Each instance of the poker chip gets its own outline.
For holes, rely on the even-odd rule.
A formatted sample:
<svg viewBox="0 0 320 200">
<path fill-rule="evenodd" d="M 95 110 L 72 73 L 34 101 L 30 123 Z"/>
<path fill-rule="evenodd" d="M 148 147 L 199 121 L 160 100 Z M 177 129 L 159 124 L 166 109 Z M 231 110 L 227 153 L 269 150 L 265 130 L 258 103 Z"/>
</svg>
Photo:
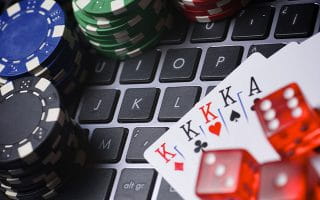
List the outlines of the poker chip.
<svg viewBox="0 0 320 200">
<path fill-rule="evenodd" d="M 22 77 L 30 76 L 34 76 L 50 80 L 58 90 L 62 93 L 61 89 L 76 76 L 79 70 L 83 70 L 84 66 L 79 66 L 79 54 L 82 55 L 81 61 L 85 59 L 81 50 L 78 35 L 73 31 L 74 27 L 70 26 L 62 8 L 53 0 L 22 0 L 12 5 L 3 12 L 0 16 L 0 39 L 4 48 L 0 48 L 0 86 L 5 84 L 9 81 Z M 79 96 L 80 92 L 74 92 L 80 90 L 84 81 L 78 81 L 74 89 L 76 91 L 70 91 L 66 94 L 61 96 L 65 104 L 71 102 L 69 97 L 75 94 Z M 86 63 L 84 61 L 80 64 Z"/>
<path fill-rule="evenodd" d="M 203 23 L 207 23 L 223 19 L 234 15 L 240 10 L 247 5 L 250 1 L 251 0 L 175 0 L 174 2 L 175 4 L 178 8 L 186 17 L 188 19 L 195 22 Z"/>
<path fill-rule="evenodd" d="M 83 36 L 87 39 L 88 43 L 104 56 L 119 59 L 124 59 L 133 57 L 141 54 L 153 47 L 158 43 L 164 33 L 171 28 L 173 18 L 171 14 L 171 11 L 164 0 L 141 0 L 113 1 L 103 2 L 99 1 L 73 0 L 72 4 L 74 13 L 79 29 Z"/>
<path fill-rule="evenodd" d="M 53 84 L 47 79 L 34 76 L 29 76 L 16 79 L 7 83 L 0 88 L 0 110 L 3 117 L 0 120 L 0 126 L 1 130 L 0 139 L 0 192 L 10 199 L 51 199 L 61 189 L 65 183 L 81 170 L 86 161 L 86 144 L 85 144 L 82 130 L 69 118 L 61 100 L 58 91 Z M 19 122 L 19 126 L 15 125 Z"/>
</svg>

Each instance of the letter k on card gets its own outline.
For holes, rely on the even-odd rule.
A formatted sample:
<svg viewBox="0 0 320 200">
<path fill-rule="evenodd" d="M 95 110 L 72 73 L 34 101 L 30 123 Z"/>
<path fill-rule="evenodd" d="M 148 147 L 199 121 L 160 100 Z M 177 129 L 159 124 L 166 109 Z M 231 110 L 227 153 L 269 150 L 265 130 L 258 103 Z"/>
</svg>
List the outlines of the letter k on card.
<svg viewBox="0 0 320 200">
<path fill-rule="evenodd" d="M 193 191 L 193 186 L 189 186 L 189 188 L 185 188 L 183 183 L 187 183 L 188 181 L 193 180 L 197 173 L 197 166 L 193 164 L 192 157 L 190 153 L 185 149 L 189 146 L 181 144 L 181 134 L 166 134 L 158 140 L 145 151 L 144 156 L 155 168 L 167 182 L 171 183 L 171 185 L 175 185 L 173 188 L 180 191 L 185 190 L 185 189 L 190 190 L 188 196 L 190 196 L 194 199 L 198 199 L 195 195 Z M 186 139 L 183 137 L 184 141 Z"/>
</svg>

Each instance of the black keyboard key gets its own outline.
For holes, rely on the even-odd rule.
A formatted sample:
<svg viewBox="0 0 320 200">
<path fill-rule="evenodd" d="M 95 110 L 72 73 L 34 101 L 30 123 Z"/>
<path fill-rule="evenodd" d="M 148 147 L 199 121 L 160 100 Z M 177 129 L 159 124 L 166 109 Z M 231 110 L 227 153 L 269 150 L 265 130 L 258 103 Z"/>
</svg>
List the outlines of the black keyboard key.
<svg viewBox="0 0 320 200">
<path fill-rule="evenodd" d="M 163 179 L 162 179 L 160 187 L 158 194 L 157 200 L 183 200 L 177 192 Z"/>
<path fill-rule="evenodd" d="M 80 113 L 79 118 L 80 123 L 102 123 L 109 122 L 112 120 L 114 113 L 115 108 L 117 104 L 120 92 L 118 90 L 108 89 L 97 89 L 93 90 L 89 90 L 84 94 L 83 101 Z"/>
<path fill-rule="evenodd" d="M 209 86 L 206 91 L 206 95 L 212 91 L 216 86 Z"/>
<path fill-rule="evenodd" d="M 130 163 L 145 163 L 147 162 L 144 157 L 143 154 L 146 149 L 152 144 L 164 133 L 168 130 L 168 128 L 160 127 L 138 127 L 140 128 L 135 128 L 133 131 L 131 140 L 127 154 L 126 161 Z"/>
<path fill-rule="evenodd" d="M 274 8 L 269 6 L 265 6 L 263 7 L 249 7 L 246 9 L 241 11 L 239 15 L 236 18 L 236 20 L 234 28 L 232 35 L 232 39 L 235 40 L 253 40 L 264 39 L 268 37 L 274 13 Z"/>
<path fill-rule="evenodd" d="M 199 99 L 200 97 L 201 92 L 201 88 L 196 86 L 188 86 L 184 87 L 170 87 L 166 89 L 160 110 L 158 120 L 164 122 L 175 122 L 177 121 L 192 108 Z"/>
<path fill-rule="evenodd" d="M 188 81 L 192 81 L 194 78 L 198 65 L 201 53 L 201 49 L 197 48 L 185 48 L 183 49 L 172 49 L 168 50 L 164 61 L 162 70 L 160 76 L 160 82 L 169 82 Z"/>
<path fill-rule="evenodd" d="M 122 170 L 120 178 L 114 199 L 117 200 L 123 200 L 127 199 L 134 200 L 150 200 L 153 191 L 156 178 L 157 174 L 155 170 L 151 169 L 128 169 L 128 168 Z"/>
<path fill-rule="evenodd" d="M 223 79 L 230 73 L 240 64 L 243 52 L 243 47 L 237 46 L 226 46 L 224 47 L 210 47 L 207 52 L 206 55 L 202 71 L 200 76 L 201 80 L 210 81 L 222 80 Z"/>
<path fill-rule="evenodd" d="M 153 120 L 152 119 L 157 102 L 160 90 L 156 88 L 136 88 L 134 89 L 127 89 L 123 100 L 119 114 L 118 119 L 119 122 L 147 122 L 151 120 Z"/>
<path fill-rule="evenodd" d="M 119 161 L 121 157 L 128 133 L 128 130 L 124 128 L 98 128 L 94 130 L 90 143 L 90 149 L 91 157 L 93 157 L 96 162 L 103 163 L 115 163 Z"/>
<path fill-rule="evenodd" d="M 229 24 L 230 21 L 227 19 L 219 21 L 208 23 L 195 23 L 191 37 L 191 41 L 192 43 L 209 42 L 219 42 L 225 40 Z"/>
<path fill-rule="evenodd" d="M 153 50 L 141 56 L 131 59 L 124 61 L 123 69 L 121 75 L 120 79 L 120 83 L 124 84 L 139 83 L 148 83 L 153 81 L 154 77 L 159 61 L 159 59 L 161 54 L 158 50 Z"/>
<path fill-rule="evenodd" d="M 104 200 L 109 199 L 113 184 L 116 173 L 116 170 L 112 169 L 107 169 L 89 168 L 84 170 L 77 176 L 76 176 L 64 186 L 62 191 L 59 191 L 59 194 L 56 200 Z"/>
<path fill-rule="evenodd" d="M 160 44 L 180 44 L 184 42 L 187 34 L 188 26 L 189 23 L 188 22 L 181 14 L 177 12 L 174 16 L 175 16 L 174 25 L 172 29 L 166 33 L 165 34 L 160 42 Z"/>
<path fill-rule="evenodd" d="M 113 83 L 115 78 L 116 74 L 119 64 L 119 62 L 115 60 L 109 60 L 111 59 L 106 60 L 104 59 L 100 59 L 92 69 L 89 81 L 91 83 L 89 84 L 102 85 L 108 85 Z"/>
<path fill-rule="evenodd" d="M 260 45 L 252 45 L 249 50 L 248 53 L 248 57 L 252 54 L 256 52 L 258 52 L 260 53 L 267 58 L 268 58 L 283 47 L 286 45 L 284 44 L 264 44 Z"/>
<path fill-rule="evenodd" d="M 286 5 L 281 8 L 275 32 L 275 37 L 278 38 L 287 38 L 306 37 L 311 36 L 313 32 L 316 18 L 318 10 L 318 5 L 312 4 L 296 4 L 292 5 Z"/>
</svg>

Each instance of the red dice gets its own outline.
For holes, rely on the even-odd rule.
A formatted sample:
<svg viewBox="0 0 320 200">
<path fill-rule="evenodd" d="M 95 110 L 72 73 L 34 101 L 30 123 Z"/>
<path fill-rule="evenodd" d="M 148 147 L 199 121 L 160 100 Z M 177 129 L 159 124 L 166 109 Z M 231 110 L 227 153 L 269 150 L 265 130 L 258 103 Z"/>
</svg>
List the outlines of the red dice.
<svg viewBox="0 0 320 200">
<path fill-rule="evenodd" d="M 258 196 L 258 200 L 303 200 L 307 199 L 307 174 L 305 170 L 305 165 L 301 162 L 297 162 L 286 160 L 288 161 L 282 161 L 264 164 L 260 167 L 260 180 Z"/>
<path fill-rule="evenodd" d="M 289 157 L 301 155 L 320 145 L 320 130 L 319 132 L 320 121 L 318 112 L 311 108 L 306 101 L 300 89 L 297 84 L 293 83 L 285 87 L 258 101 L 255 106 L 256 111 L 261 124 L 270 142 L 282 157 Z"/>
<path fill-rule="evenodd" d="M 320 155 L 317 155 L 315 154 L 311 156 L 310 157 L 308 161 L 309 161 L 309 166 L 308 170 L 309 178 L 309 188 L 311 189 L 311 193 L 310 196 L 311 196 L 313 200 L 319 200 L 320 198 Z"/>
<path fill-rule="evenodd" d="M 259 180 L 259 165 L 251 155 L 246 150 L 218 150 L 216 151 L 208 151 L 203 153 L 201 160 L 196 187 L 196 194 L 202 199 L 210 200 L 212 199 L 216 200 L 229 199 L 246 200 L 255 199 Z"/>
</svg>

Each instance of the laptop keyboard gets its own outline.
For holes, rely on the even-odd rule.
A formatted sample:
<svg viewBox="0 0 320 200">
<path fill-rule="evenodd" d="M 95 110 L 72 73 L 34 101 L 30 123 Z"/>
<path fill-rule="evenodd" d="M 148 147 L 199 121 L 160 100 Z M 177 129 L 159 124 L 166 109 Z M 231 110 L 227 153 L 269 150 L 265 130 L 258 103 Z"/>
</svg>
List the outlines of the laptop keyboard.
<svg viewBox="0 0 320 200">
<path fill-rule="evenodd" d="M 256 0 L 251 6 L 240 12 L 237 17 L 213 23 L 201 24 L 191 24 L 179 16 L 175 27 L 170 33 L 166 35 L 157 49 L 137 58 L 123 62 L 102 59 L 98 60 L 96 66 L 92 66 L 93 70 L 90 79 L 90 83 L 83 96 L 76 114 L 76 118 L 80 123 L 82 127 L 89 130 L 92 163 L 83 175 L 66 189 L 59 199 L 78 200 L 101 200 L 105 199 L 134 200 L 177 200 L 182 199 L 174 190 L 146 161 L 143 157 L 143 152 L 156 140 L 175 122 L 180 118 L 253 52 L 260 52 L 267 58 L 290 41 L 301 41 L 319 31 L 319 1 L 312 0 L 298 1 L 260 1 Z"/>
</svg>

